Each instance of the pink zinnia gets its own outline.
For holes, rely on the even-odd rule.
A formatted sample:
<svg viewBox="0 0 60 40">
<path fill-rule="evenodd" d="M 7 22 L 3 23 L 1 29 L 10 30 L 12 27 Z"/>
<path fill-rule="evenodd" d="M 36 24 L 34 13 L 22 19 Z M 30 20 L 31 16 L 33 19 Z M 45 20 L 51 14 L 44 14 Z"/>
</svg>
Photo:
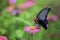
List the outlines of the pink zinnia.
<svg viewBox="0 0 60 40">
<path fill-rule="evenodd" d="M 6 36 L 0 36 L 0 40 L 8 40 Z"/>
<path fill-rule="evenodd" d="M 8 0 L 10 4 L 12 4 L 16 3 L 17 0 Z"/>
<path fill-rule="evenodd" d="M 37 26 L 26 26 L 24 29 L 25 32 L 30 32 L 28 33 L 34 34 L 40 31 L 40 28 Z"/>
</svg>

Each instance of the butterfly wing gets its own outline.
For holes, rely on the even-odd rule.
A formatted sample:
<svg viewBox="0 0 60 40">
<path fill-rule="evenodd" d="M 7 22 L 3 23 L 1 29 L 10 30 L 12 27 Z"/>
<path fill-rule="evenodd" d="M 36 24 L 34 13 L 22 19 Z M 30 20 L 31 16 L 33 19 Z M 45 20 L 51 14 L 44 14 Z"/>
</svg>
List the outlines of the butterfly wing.
<svg viewBox="0 0 60 40">
<path fill-rule="evenodd" d="M 37 18 L 39 18 L 41 20 L 45 20 L 46 19 L 48 14 L 51 9 L 49 8 L 45 8 L 41 10 L 37 16 Z"/>
</svg>

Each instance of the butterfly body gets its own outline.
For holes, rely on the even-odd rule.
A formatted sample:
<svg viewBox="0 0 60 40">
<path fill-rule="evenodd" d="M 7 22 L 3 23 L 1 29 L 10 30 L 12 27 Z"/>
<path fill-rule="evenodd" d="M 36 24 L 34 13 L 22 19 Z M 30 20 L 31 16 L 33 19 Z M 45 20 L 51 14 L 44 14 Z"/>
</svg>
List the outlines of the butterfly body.
<svg viewBox="0 0 60 40">
<path fill-rule="evenodd" d="M 48 13 L 50 10 L 50 8 L 44 8 L 44 9 L 40 11 L 36 18 L 35 23 L 39 25 L 40 26 L 41 26 L 45 29 L 47 29 L 48 25 L 48 22 L 47 17 Z"/>
</svg>

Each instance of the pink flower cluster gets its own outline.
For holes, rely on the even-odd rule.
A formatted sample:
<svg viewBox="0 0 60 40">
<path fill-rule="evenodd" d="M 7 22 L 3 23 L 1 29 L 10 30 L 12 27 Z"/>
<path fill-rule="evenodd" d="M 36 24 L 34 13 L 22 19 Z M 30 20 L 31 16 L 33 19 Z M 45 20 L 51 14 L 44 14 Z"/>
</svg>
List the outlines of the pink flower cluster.
<svg viewBox="0 0 60 40">
<path fill-rule="evenodd" d="M 24 10 L 31 7 L 35 4 L 35 1 L 33 0 L 26 0 L 26 2 L 25 2 L 21 4 L 20 4 L 16 7 L 14 3 L 16 3 L 17 0 L 8 0 L 10 5 L 7 7 L 7 11 L 13 14 L 14 16 L 16 14 L 17 10 L 13 10 L 16 8 L 18 8 L 18 12 L 20 11 L 20 13 Z"/>
<path fill-rule="evenodd" d="M 37 26 L 26 26 L 24 29 L 25 32 L 30 32 L 28 33 L 34 34 L 38 32 L 40 32 L 40 28 Z"/>
<path fill-rule="evenodd" d="M 6 36 L 0 36 L 0 40 L 8 40 Z"/>
</svg>

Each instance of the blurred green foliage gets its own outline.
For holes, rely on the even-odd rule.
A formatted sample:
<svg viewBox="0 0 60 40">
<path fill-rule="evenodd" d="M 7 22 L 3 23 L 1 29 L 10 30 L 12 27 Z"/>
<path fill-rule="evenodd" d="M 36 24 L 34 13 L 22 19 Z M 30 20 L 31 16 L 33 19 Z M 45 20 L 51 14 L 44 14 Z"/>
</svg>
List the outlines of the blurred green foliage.
<svg viewBox="0 0 60 40">
<path fill-rule="evenodd" d="M 2 10 L 8 6 L 8 0 L 0 0 L 0 14 Z"/>
<path fill-rule="evenodd" d="M 36 0 L 36 5 L 35 5 L 32 7 L 26 10 L 24 10 L 26 11 L 22 13 L 17 17 L 15 16 L 10 13 L 7 12 L 4 8 L 5 8 L 8 3 L 7 4 L 7 0 L 5 3 L 5 0 L 0 0 L 0 10 L 4 9 L 2 12 L 2 15 L 0 17 L 0 35 L 4 35 L 8 36 L 8 40 L 26 40 L 24 39 L 29 38 L 28 33 L 25 33 L 24 31 L 24 27 L 27 26 L 33 26 L 34 25 L 34 21 L 33 20 L 39 12 L 40 10 L 46 7 L 50 7 L 51 9 L 51 10 L 50 14 L 57 15 L 58 13 L 57 8 L 60 7 L 60 0 Z M 44 30 L 41 26 L 41 31 L 35 35 L 34 36 L 32 39 L 35 40 L 60 40 L 60 36 L 58 36 L 56 35 L 59 34 L 60 35 L 60 20 L 59 19 L 55 22 L 49 22 L 49 26 L 47 30 Z M 21 0 L 18 0 L 16 4 L 19 4 L 25 1 Z"/>
</svg>

